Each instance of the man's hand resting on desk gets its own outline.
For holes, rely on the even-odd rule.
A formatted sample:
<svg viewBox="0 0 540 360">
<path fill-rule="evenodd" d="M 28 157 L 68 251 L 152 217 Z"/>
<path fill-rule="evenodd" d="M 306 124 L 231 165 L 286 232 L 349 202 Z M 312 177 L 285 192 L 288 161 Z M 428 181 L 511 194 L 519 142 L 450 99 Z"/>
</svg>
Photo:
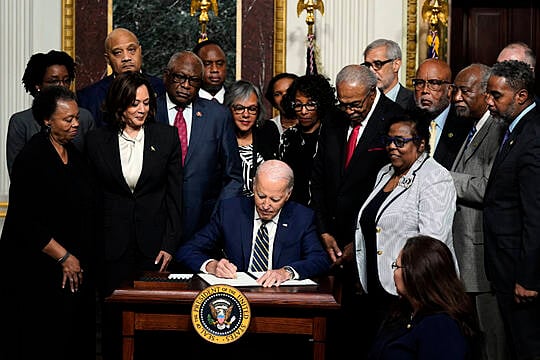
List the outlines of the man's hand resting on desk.
<svg viewBox="0 0 540 360">
<path fill-rule="evenodd" d="M 258 280 L 257 278 L 257 283 L 261 284 L 263 287 L 267 287 L 278 286 L 282 283 L 286 281 L 291 279 L 292 277 L 291 273 L 283 268 L 279 269 L 266 271 Z"/>
<path fill-rule="evenodd" d="M 235 265 L 224 258 L 218 261 L 214 260 L 210 261 L 206 266 L 206 271 L 209 273 L 221 278 L 228 278 L 232 279 L 237 277 L 236 273 L 237 269 L 236 265 Z"/>
</svg>

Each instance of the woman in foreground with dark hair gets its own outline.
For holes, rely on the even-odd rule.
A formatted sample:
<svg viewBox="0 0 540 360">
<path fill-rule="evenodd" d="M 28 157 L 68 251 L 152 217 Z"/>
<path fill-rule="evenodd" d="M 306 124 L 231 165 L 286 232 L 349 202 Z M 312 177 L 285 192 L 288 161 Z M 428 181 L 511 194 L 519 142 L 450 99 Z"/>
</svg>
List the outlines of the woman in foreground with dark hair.
<svg viewBox="0 0 540 360">
<path fill-rule="evenodd" d="M 155 123 L 156 99 L 147 77 L 139 73 L 126 73 L 117 76 L 112 82 L 105 100 L 105 114 L 108 126 L 100 127 L 89 133 L 86 140 L 87 155 L 100 188 L 102 206 L 100 210 L 101 224 L 98 230 L 98 255 L 103 271 L 100 283 L 100 297 L 102 301 L 124 282 L 132 280 L 143 271 L 166 271 L 181 241 L 182 175 L 181 154 L 179 136 L 176 128 L 162 123 Z M 120 359 L 120 316 L 104 303 L 103 332 L 103 359 Z M 116 346 L 113 353 L 110 346 Z"/>
<path fill-rule="evenodd" d="M 443 360 L 478 359 L 477 354 L 479 334 L 471 302 L 456 272 L 452 253 L 444 243 L 429 236 L 416 236 L 408 239 L 396 260 L 392 264 L 395 285 L 400 298 L 396 309 L 383 324 L 368 359 L 409 359 L 426 360 L 436 359 Z"/>
</svg>

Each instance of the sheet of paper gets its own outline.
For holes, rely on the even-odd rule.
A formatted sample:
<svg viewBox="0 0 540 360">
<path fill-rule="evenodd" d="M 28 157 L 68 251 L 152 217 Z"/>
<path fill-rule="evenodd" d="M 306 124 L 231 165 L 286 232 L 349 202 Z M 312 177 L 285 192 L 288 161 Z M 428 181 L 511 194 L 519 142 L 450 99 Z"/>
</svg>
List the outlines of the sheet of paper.
<svg viewBox="0 0 540 360">
<path fill-rule="evenodd" d="M 279 286 L 297 286 L 312 285 L 316 285 L 318 284 L 314 281 L 310 279 L 305 279 L 301 280 L 290 280 L 286 281 Z M 250 272 L 256 279 L 260 278 L 265 272 Z"/>
<path fill-rule="evenodd" d="M 198 276 L 199 276 L 210 285 L 222 284 L 229 285 L 234 287 L 257 286 L 261 286 L 255 281 L 257 280 L 245 272 L 237 272 L 237 278 L 233 279 L 219 278 L 214 275 L 210 274 L 199 273 Z"/>
</svg>

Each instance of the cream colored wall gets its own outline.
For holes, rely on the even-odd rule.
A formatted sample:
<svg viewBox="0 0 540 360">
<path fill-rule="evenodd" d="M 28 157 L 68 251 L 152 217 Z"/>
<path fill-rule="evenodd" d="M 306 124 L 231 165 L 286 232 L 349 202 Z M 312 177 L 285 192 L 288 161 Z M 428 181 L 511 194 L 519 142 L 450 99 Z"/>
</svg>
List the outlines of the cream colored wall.
<svg viewBox="0 0 540 360">
<path fill-rule="evenodd" d="M 405 48 L 404 44 L 406 24 L 406 0 L 323 0 L 325 11 L 322 17 L 318 9 L 316 13 L 315 34 L 319 52 L 318 60 L 323 65 L 318 68 L 319 72 L 329 77 L 333 85 L 336 75 L 342 67 L 354 63 L 358 64 L 363 62 L 363 50 L 372 41 L 378 38 L 386 38 L 396 41 L 401 47 L 403 52 L 402 78 L 404 78 L 405 71 Z M 305 10 L 298 18 L 296 8 L 298 0 L 287 0 L 287 48 L 286 71 L 304 75 L 306 64 L 306 44 L 307 28 Z"/>
</svg>

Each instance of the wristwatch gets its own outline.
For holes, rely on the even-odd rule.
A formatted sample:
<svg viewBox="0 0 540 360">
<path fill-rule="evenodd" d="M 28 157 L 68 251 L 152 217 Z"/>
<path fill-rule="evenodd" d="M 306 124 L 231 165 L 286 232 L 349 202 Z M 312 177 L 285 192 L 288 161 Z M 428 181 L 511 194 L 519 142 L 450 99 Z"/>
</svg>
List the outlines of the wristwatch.
<svg viewBox="0 0 540 360">
<path fill-rule="evenodd" d="M 295 273 L 292 267 L 288 266 L 285 266 L 282 268 L 290 274 L 290 280 L 295 278 Z"/>
</svg>

